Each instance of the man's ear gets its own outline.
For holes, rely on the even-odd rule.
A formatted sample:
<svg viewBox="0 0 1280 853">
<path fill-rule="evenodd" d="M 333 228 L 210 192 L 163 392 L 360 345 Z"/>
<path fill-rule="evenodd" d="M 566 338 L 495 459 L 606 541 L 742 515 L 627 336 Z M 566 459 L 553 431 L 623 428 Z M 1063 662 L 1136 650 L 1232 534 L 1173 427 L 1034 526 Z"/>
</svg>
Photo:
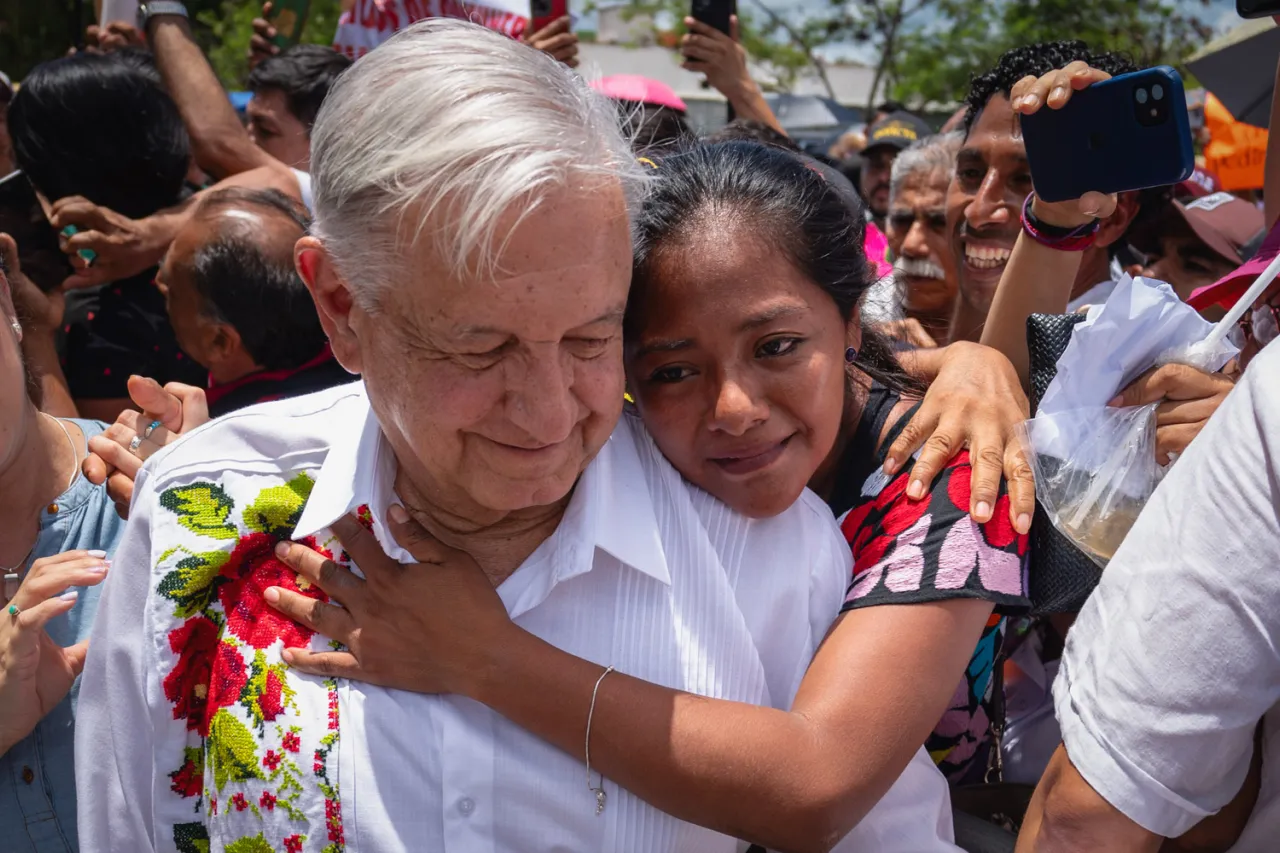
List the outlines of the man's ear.
<svg viewBox="0 0 1280 853">
<path fill-rule="evenodd" d="M 1109 246 L 1123 237 L 1140 211 L 1139 192 L 1125 192 L 1118 194 L 1116 210 L 1101 223 L 1096 241 L 1096 245 L 1103 247 Z"/>
<path fill-rule="evenodd" d="M 206 349 L 212 370 L 216 364 L 224 363 L 234 358 L 241 349 L 241 337 L 238 331 L 228 323 L 218 323 L 210 327 L 210 338 Z"/>
<path fill-rule="evenodd" d="M 295 265 L 313 298 L 321 324 L 330 341 L 335 358 L 345 369 L 354 374 L 362 373 L 360 348 L 350 322 L 354 304 L 353 296 L 347 284 L 340 274 L 322 242 L 313 236 L 303 236 L 295 245 Z"/>
</svg>

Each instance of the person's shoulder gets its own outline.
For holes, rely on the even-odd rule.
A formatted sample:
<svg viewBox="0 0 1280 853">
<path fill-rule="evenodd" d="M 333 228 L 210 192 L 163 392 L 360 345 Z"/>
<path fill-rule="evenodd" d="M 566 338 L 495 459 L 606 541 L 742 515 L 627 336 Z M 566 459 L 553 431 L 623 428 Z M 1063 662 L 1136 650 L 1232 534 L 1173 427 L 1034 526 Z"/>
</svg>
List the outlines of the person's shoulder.
<svg viewBox="0 0 1280 853">
<path fill-rule="evenodd" d="M 202 472 L 217 472 L 277 467 L 301 460 L 302 456 L 326 453 L 337 430 L 361 428 L 368 403 L 359 381 L 301 396 L 249 406 L 215 419 L 186 434 L 151 457 L 147 463 L 152 483 L 159 488 L 168 480 Z"/>
</svg>

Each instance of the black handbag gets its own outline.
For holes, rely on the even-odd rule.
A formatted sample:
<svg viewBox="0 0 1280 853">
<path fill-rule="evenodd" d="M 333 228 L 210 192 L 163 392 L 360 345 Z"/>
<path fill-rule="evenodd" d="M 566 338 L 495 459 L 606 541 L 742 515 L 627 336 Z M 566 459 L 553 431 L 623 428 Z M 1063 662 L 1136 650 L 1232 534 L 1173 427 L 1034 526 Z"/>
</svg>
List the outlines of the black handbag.
<svg viewBox="0 0 1280 853">
<path fill-rule="evenodd" d="M 1029 596 L 1032 602 L 1032 616 L 1078 612 L 1101 578 L 1101 569 L 1083 552 L 1055 528 L 1047 513 L 1037 500 L 1032 531 L 1029 582 Z M 1034 314 L 1027 319 L 1027 339 L 1029 354 L 1032 414 L 1056 374 L 1057 362 L 1069 343 L 1074 327 L 1086 317 L 1081 314 L 1059 315 Z"/>
</svg>

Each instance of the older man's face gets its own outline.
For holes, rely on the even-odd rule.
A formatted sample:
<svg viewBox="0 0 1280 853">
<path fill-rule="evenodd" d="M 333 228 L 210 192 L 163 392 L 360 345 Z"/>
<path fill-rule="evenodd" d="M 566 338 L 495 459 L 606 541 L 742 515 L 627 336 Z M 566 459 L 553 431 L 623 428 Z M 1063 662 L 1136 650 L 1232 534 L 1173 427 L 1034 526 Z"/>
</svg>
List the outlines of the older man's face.
<svg viewBox="0 0 1280 853">
<path fill-rule="evenodd" d="M 917 172 L 904 181 L 897 194 L 892 198 L 886 231 L 887 240 L 895 258 L 895 273 L 904 285 L 905 308 L 914 313 L 943 313 L 952 309 L 957 291 L 957 276 L 948 238 L 945 206 L 949 175 L 944 171 L 931 172 Z"/>
<path fill-rule="evenodd" d="M 496 280 L 459 281 L 424 248 L 376 314 L 352 313 L 352 326 L 359 339 L 361 369 L 373 406 L 401 464 L 415 485 L 434 503 L 477 523 L 496 514 L 549 505 L 563 498 L 613 430 L 623 404 L 622 321 L 632 270 L 629 232 L 622 191 L 616 186 L 592 191 L 564 191 L 551 197 L 511 232 Z"/>
</svg>

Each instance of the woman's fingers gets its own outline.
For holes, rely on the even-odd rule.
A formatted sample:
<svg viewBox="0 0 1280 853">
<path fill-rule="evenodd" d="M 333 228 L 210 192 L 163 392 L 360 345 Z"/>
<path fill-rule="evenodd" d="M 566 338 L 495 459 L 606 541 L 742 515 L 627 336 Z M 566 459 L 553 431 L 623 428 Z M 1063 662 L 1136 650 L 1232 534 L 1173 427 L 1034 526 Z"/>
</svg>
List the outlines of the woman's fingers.
<svg viewBox="0 0 1280 853">
<path fill-rule="evenodd" d="M 15 594 L 11 603 L 22 609 L 29 608 L 60 594 L 72 587 L 97 585 L 104 579 L 110 563 L 102 556 L 91 556 L 85 555 L 43 567 L 37 572 L 35 565 Z M 103 552 L 93 552 L 98 555 Z"/>
<path fill-rule="evenodd" d="M 82 673 L 85 664 L 89 643 L 88 639 L 63 649 L 64 658 L 68 664 L 73 675 L 77 677 Z"/>
<path fill-rule="evenodd" d="M 78 595 L 74 589 L 62 595 L 45 600 L 27 607 L 23 607 L 16 616 L 9 615 L 7 609 L 0 617 L 6 619 L 12 619 L 20 636 L 19 642 L 24 644 L 23 648 L 29 648 L 26 643 L 38 643 L 40 639 L 39 632 L 51 619 L 68 611 L 75 605 Z"/>
<path fill-rule="evenodd" d="M 363 673 L 357 659 L 350 652 L 312 652 L 306 649 L 292 648 L 283 650 L 283 658 L 292 669 L 319 676 L 349 678 L 368 681 L 367 675 Z"/>
<path fill-rule="evenodd" d="M 999 493 L 1000 483 L 1004 473 L 1004 455 L 1005 443 L 999 435 L 977 434 L 970 440 L 971 488 L 970 514 L 974 521 L 982 524 L 991 520 Z"/>
<path fill-rule="evenodd" d="M 1010 519 L 1016 531 L 1021 534 L 1029 533 L 1033 519 L 1036 500 L 1034 474 L 1021 443 L 1013 439 L 1006 445 L 1004 455 L 1004 474 L 1007 490 L 1010 500 Z"/>
<path fill-rule="evenodd" d="M 101 435 L 91 437 L 88 443 L 89 450 L 102 464 L 104 469 L 109 466 L 103 479 L 115 472 L 120 472 L 132 479 L 136 478 L 137 471 L 140 469 L 143 459 L 139 456 L 129 452 L 126 446 L 111 438 Z M 88 458 L 85 466 L 89 465 Z"/>
<path fill-rule="evenodd" d="M 359 593 L 365 582 L 353 573 L 309 547 L 288 541 L 282 541 L 276 544 L 275 554 L 283 562 L 307 580 L 317 586 L 332 598 L 348 605 Z"/>
<path fill-rule="evenodd" d="M 264 598 L 270 606 L 297 622 L 329 638 L 345 644 L 349 644 L 354 625 L 351 614 L 344 608 L 288 590 L 278 587 L 269 587 L 264 593 Z"/>
</svg>

